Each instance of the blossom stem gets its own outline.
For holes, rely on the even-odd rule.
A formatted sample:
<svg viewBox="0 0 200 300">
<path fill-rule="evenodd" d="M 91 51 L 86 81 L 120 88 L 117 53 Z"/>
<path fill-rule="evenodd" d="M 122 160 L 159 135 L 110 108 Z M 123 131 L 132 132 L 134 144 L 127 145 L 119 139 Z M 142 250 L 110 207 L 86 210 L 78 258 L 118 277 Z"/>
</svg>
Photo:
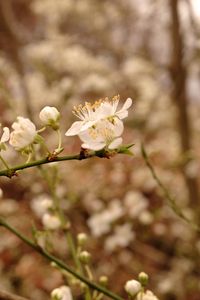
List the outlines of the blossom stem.
<svg viewBox="0 0 200 300">
<path fill-rule="evenodd" d="M 7 229 L 11 232 L 28 245 L 37 252 L 50 261 L 55 263 L 60 267 L 65 270 L 84 283 L 88 286 L 95 290 L 96 290 L 114 300 L 122 300 L 124 299 L 107 289 L 91 281 L 75 271 L 67 265 L 62 261 L 37 245 L 31 240 L 24 235 L 9 224 L 4 220 L 0 217 L 0 226 L 1 226 Z"/>
<path fill-rule="evenodd" d="M 7 163 L 1 155 L 0 154 L 0 159 L 5 167 L 6 167 L 7 171 L 10 171 L 10 169 Z"/>
<path fill-rule="evenodd" d="M 124 152 L 124 148 L 125 147 L 110 151 L 103 150 L 97 151 L 86 151 L 86 152 L 64 156 L 48 156 L 44 158 L 27 163 L 22 164 L 11 167 L 6 166 L 6 169 L 0 170 L 0 176 L 5 176 L 10 178 L 14 176 L 14 174 L 15 176 L 17 171 L 29 168 L 36 167 L 41 165 L 48 164 L 53 162 L 57 162 L 73 160 L 81 160 L 90 158 L 94 157 L 105 158 L 109 158 L 118 153 L 123 153 L 127 154 Z M 130 147 L 128 146 L 125 148 L 127 149 Z"/>
<path fill-rule="evenodd" d="M 166 187 L 162 182 L 155 172 L 154 168 L 150 162 L 147 153 L 143 144 L 141 144 L 141 152 L 147 166 L 150 171 L 152 176 L 162 191 L 164 196 L 167 201 L 168 204 L 175 214 L 184 221 L 192 227 L 195 231 L 200 232 L 200 228 L 197 224 L 192 222 L 182 211 L 180 207 L 176 204 L 176 199 L 173 197 L 172 197 L 170 193 Z"/>
<path fill-rule="evenodd" d="M 58 137 L 58 149 L 61 149 L 62 145 L 62 138 L 60 129 L 56 130 Z"/>
</svg>

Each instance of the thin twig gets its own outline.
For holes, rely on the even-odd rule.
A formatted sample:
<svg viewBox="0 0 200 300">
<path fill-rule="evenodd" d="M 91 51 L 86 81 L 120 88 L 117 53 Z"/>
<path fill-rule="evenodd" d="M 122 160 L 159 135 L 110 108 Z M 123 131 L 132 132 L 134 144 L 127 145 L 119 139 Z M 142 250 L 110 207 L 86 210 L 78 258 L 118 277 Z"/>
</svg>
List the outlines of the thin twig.
<svg viewBox="0 0 200 300">
<path fill-rule="evenodd" d="M 167 203 L 171 208 L 176 215 L 183 220 L 192 227 L 192 228 L 198 232 L 200 232 L 200 227 L 196 224 L 191 221 L 193 220 L 188 219 L 188 217 L 183 213 L 181 209 L 176 203 L 176 199 L 173 197 L 172 197 L 170 193 L 166 187 L 157 175 L 152 164 L 150 162 L 147 153 L 143 144 L 141 144 L 141 152 L 146 164 L 150 171 L 152 175 L 152 176 L 162 191 L 166 200 L 167 200 Z"/>
<path fill-rule="evenodd" d="M 0 170 L 0 176 L 5 176 L 10 178 L 14 176 L 15 176 L 17 171 L 42 165 L 47 164 L 54 162 L 68 161 L 71 160 L 80 160 L 87 159 L 93 157 L 105 158 L 109 158 L 116 154 L 123 153 L 127 154 L 126 153 L 125 151 L 129 149 L 132 145 L 125 145 L 127 146 L 123 146 L 120 148 L 112 151 L 108 151 L 104 149 L 99 151 L 82 150 L 79 154 L 75 154 L 64 156 L 60 156 L 60 157 L 53 154 L 39 160 L 37 160 L 12 167 L 9 168 L 9 171 L 8 169 Z"/>
<path fill-rule="evenodd" d="M 7 229 L 19 238 L 37 252 L 50 261 L 55 263 L 60 267 L 65 270 L 79 280 L 84 283 L 91 288 L 98 291 L 103 294 L 114 300 L 124 300 L 121 297 L 107 289 L 106 289 L 100 285 L 93 282 L 78 273 L 62 261 L 37 245 L 31 240 L 29 239 L 9 224 L 5 221 L 2 219 L 0 219 L 0 226 L 1 226 Z"/>
</svg>

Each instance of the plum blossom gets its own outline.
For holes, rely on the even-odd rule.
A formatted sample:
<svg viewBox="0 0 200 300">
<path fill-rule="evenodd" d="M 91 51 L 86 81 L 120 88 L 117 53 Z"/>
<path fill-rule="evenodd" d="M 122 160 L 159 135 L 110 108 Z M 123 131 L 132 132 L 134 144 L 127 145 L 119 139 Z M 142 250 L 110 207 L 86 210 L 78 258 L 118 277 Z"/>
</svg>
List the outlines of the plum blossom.
<svg viewBox="0 0 200 300">
<path fill-rule="evenodd" d="M 17 151 L 19 151 L 25 148 L 34 142 L 35 139 L 37 134 L 36 127 L 28 118 L 20 117 L 21 116 L 17 117 L 17 121 L 12 124 L 12 128 L 15 130 L 11 132 L 10 137 L 10 142 L 9 140 L 10 145 L 14 147 Z"/>
<path fill-rule="evenodd" d="M 79 104 L 81 105 L 75 106 L 73 111 L 74 115 L 78 117 L 80 120 L 73 123 L 72 125 L 65 134 L 67 136 L 72 136 L 77 135 L 91 127 L 97 123 L 102 120 L 107 120 L 111 123 L 116 122 L 116 119 L 120 119 L 119 120 L 123 119 L 128 116 L 128 110 L 132 104 L 132 100 L 129 98 L 126 100 L 122 108 L 118 111 L 117 110 L 118 105 L 119 101 L 119 96 L 116 96 L 111 99 L 107 98 L 101 99 L 92 104 L 88 102 L 85 102 L 85 105 Z"/>
<path fill-rule="evenodd" d="M 79 133 L 79 136 L 83 143 L 82 148 L 98 151 L 106 147 L 109 149 L 116 149 L 122 142 L 122 140 L 121 135 L 124 129 L 123 123 L 120 119 L 115 119 L 112 124 L 110 121 L 106 120 L 102 120 L 97 123 L 83 132 Z"/>
</svg>

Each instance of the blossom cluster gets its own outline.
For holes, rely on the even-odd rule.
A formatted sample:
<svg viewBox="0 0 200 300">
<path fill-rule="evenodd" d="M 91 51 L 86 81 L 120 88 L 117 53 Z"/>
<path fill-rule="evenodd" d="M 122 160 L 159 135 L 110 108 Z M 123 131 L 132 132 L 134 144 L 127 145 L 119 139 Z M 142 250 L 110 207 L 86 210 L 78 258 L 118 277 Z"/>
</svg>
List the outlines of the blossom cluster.
<svg viewBox="0 0 200 300">
<path fill-rule="evenodd" d="M 86 102 L 85 101 L 85 105 L 80 105 L 74 108 L 73 112 L 80 120 L 73 123 L 65 135 L 70 136 L 78 135 L 83 143 L 82 148 L 94 150 L 100 150 L 106 147 L 109 149 L 114 149 L 118 147 L 122 142 L 121 136 L 123 132 L 124 128 L 122 120 L 128 116 L 128 110 L 132 104 L 132 100 L 128 98 L 121 109 L 117 111 L 119 100 L 119 96 L 116 96 L 111 99 L 107 98 L 101 99 L 93 104 Z"/>
<path fill-rule="evenodd" d="M 132 100 L 128 98 L 121 109 L 117 111 L 119 100 L 119 96 L 116 96 L 111 99 L 107 98 L 98 100 L 93 104 L 85 101 L 85 106 L 81 104 L 74 108 L 73 112 L 80 120 L 73 123 L 71 127 L 67 131 L 64 135 L 69 136 L 78 135 L 83 143 L 82 144 L 82 148 L 98 151 L 104 148 L 115 149 L 123 142 L 121 136 L 124 129 L 123 121 L 122 120 L 128 116 L 128 110 L 132 104 Z M 23 151 L 29 154 L 32 150 L 31 146 L 35 143 L 41 143 L 41 138 L 39 133 L 49 126 L 55 130 L 59 129 L 60 112 L 54 107 L 46 106 L 40 111 L 39 118 L 44 126 L 45 127 L 37 131 L 35 124 L 30 119 L 19 116 L 17 117 L 17 121 L 12 124 L 12 130 L 11 134 L 9 128 L 5 127 L 3 129 L 3 133 L 0 140 L 0 149 L 5 149 L 5 142 L 9 142 L 17 151 Z"/>
</svg>

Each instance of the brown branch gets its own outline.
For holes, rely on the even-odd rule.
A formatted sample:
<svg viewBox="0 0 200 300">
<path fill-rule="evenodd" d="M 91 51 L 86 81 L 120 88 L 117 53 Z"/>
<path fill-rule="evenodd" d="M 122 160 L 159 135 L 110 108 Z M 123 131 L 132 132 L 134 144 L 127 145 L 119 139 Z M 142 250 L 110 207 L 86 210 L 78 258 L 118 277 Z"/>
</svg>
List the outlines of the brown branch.
<svg viewBox="0 0 200 300">
<path fill-rule="evenodd" d="M 192 178 L 188 177 L 185 171 L 185 167 L 189 160 L 189 156 L 191 148 L 191 129 L 189 117 L 188 112 L 188 101 L 186 92 L 187 70 L 184 64 L 184 39 L 181 30 L 180 18 L 178 8 L 178 0 L 169 0 L 169 8 L 171 16 L 171 43 L 172 47 L 171 68 L 171 76 L 173 83 L 173 94 L 172 96 L 177 109 L 177 123 L 179 131 L 180 137 L 181 148 L 183 157 L 188 157 L 188 158 L 183 165 L 182 170 L 185 181 L 188 189 L 190 201 L 192 205 L 198 204 L 198 189 L 197 180 Z"/>
</svg>

